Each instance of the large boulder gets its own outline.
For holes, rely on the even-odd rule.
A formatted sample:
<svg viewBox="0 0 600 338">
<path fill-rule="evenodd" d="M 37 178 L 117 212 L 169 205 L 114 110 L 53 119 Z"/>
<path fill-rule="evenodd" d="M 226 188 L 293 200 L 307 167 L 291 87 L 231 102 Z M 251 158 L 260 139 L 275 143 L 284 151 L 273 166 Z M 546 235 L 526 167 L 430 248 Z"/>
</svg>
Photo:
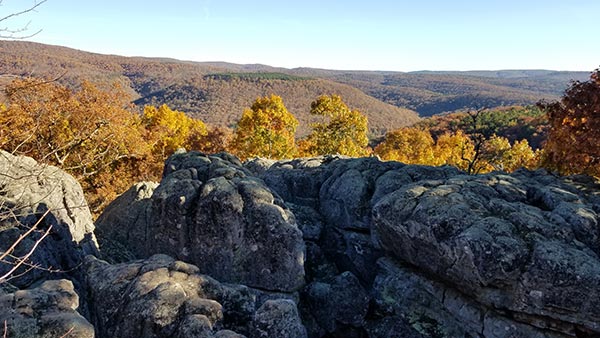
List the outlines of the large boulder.
<svg viewBox="0 0 600 338">
<path fill-rule="evenodd" d="M 288 299 L 268 299 L 261 305 L 259 292 L 243 286 L 223 284 L 208 276 L 199 274 L 198 267 L 179 261 L 165 255 L 155 255 L 147 259 L 113 265 L 89 256 L 85 268 L 90 296 L 91 312 L 99 337 L 232 337 L 265 337 L 265 333 L 303 332 L 304 328 L 299 320 L 295 303 Z M 289 335 L 289 337 L 304 337 L 301 335 Z"/>
<path fill-rule="evenodd" d="M 120 205 L 118 213 L 111 205 L 108 210 L 114 215 L 124 214 L 131 208 L 144 217 L 135 217 L 135 221 L 127 217 L 101 216 L 97 225 L 104 237 L 121 240 L 125 246 L 132 242 L 136 257 L 146 257 L 158 253 L 164 253 L 198 266 L 202 272 L 222 281 L 240 283 L 265 290 L 291 292 L 300 289 L 304 284 L 304 242 L 293 215 L 278 196 L 273 194 L 260 179 L 252 176 L 235 157 L 225 154 L 208 156 L 195 152 L 174 154 L 166 163 L 163 179 L 150 198 L 132 198 L 136 193 L 127 194 L 117 199 L 113 204 Z"/>
<path fill-rule="evenodd" d="M 465 337 L 508 338 L 565 338 L 569 336 L 554 332 L 537 328 L 502 316 L 501 313 L 480 304 L 441 282 L 429 279 L 416 270 L 402 265 L 388 258 L 381 258 L 378 262 L 379 271 L 373 286 L 374 308 L 378 318 L 373 318 L 367 327 L 372 337 L 378 337 L 384 332 L 403 332 L 402 337 L 437 337 L 442 338 Z"/>
<path fill-rule="evenodd" d="M 75 293 L 72 282 L 65 280 L 50 280 L 42 283 L 39 287 L 5 294 L 0 293 L 0 323 L 3 323 L 3 337 L 44 338 L 61 337 L 94 338 L 94 327 L 82 316 L 77 311 L 79 304 L 79 296 Z"/>
<path fill-rule="evenodd" d="M 15 264 L 14 257 L 23 257 L 31 252 L 28 261 L 12 275 L 20 277 L 11 278 L 11 283 L 21 287 L 25 287 L 40 279 L 48 278 L 50 272 L 70 272 L 77 268 L 86 254 L 97 254 L 97 246 L 92 218 L 80 186 L 74 178 L 56 167 L 40 164 L 28 157 L 15 156 L 0 149 L 0 252 L 4 252 L 14 243 L 19 241 L 19 245 L 0 264 L 0 277 L 8 272 Z M 51 226 L 49 234 L 40 241 L 43 235 Z M 27 233 L 34 226 L 34 231 Z M 24 239 L 18 241 L 24 235 Z"/>
<path fill-rule="evenodd" d="M 102 249 L 101 255 L 103 259 L 116 263 L 124 262 L 138 258 L 143 258 L 142 254 L 145 250 L 145 241 L 146 235 L 144 232 L 150 219 L 152 203 L 151 198 L 154 191 L 158 186 L 158 183 L 152 182 L 141 182 L 135 184 L 128 190 L 107 206 L 95 222 L 99 225 L 96 232 Z M 138 253 L 137 258 L 135 253 Z"/>
<path fill-rule="evenodd" d="M 251 336 L 259 338 L 283 337 L 290 338 L 306 338 L 307 334 L 306 330 L 301 321 L 296 304 L 287 299 L 277 299 L 275 300 L 267 300 L 256 312 L 254 316 L 253 329 Z"/>
<path fill-rule="evenodd" d="M 597 197 L 577 188 L 575 183 L 554 178 L 543 172 L 528 172 L 522 171 L 511 175 L 493 174 L 474 176 L 461 175 L 442 180 L 425 180 L 405 185 L 381 198 L 373 208 L 373 222 L 379 234 L 382 247 L 400 261 L 407 262 L 437 279 L 443 280 L 485 307 L 508 313 L 517 320 L 540 328 L 571 334 L 577 332 L 600 333 L 600 273 L 598 211 Z"/>
</svg>

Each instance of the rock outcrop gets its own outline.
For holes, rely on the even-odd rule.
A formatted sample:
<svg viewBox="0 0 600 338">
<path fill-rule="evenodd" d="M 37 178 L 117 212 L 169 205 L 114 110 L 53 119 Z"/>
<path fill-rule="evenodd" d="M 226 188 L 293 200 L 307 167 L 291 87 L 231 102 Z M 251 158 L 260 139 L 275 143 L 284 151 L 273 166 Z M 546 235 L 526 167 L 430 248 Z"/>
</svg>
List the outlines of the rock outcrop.
<svg viewBox="0 0 600 338">
<path fill-rule="evenodd" d="M 25 290 L 18 290 L 11 293 L 0 293 L 0 323 L 3 323 L 2 327 L 3 337 L 28 338 L 42 338 L 61 337 L 94 338 L 94 327 L 83 317 L 77 311 L 79 304 L 79 296 L 75 293 L 72 282 L 65 280 L 50 280 L 42 283 L 39 287 Z"/>
<path fill-rule="evenodd" d="M 518 321 L 546 330 L 554 330 L 570 335 L 580 332 L 600 332 L 600 304 L 596 301 L 600 296 L 600 277 L 598 205 L 594 203 L 595 196 L 588 197 L 569 184 L 540 173 L 520 172 L 512 175 L 493 174 L 478 176 L 458 176 L 442 180 L 409 184 L 381 199 L 373 208 L 373 223 L 378 232 L 384 248 L 400 261 L 417 267 L 424 274 L 443 281 L 487 309 L 505 312 Z"/>
<path fill-rule="evenodd" d="M 195 152 L 174 154 L 166 163 L 163 179 L 150 197 L 139 198 L 139 188 L 120 197 L 114 203 L 132 211 L 131 217 L 121 217 L 125 209 L 109 207 L 108 213 L 99 219 L 97 226 L 103 237 L 121 241 L 124 245 L 132 248 L 137 257 L 148 257 L 157 253 L 167 254 L 198 266 L 202 272 L 224 282 L 239 283 L 264 290 L 290 292 L 297 291 L 304 283 L 304 242 L 293 215 L 280 198 L 272 193 L 261 180 L 251 175 L 236 158 L 226 154 L 208 156 Z"/>
<path fill-rule="evenodd" d="M 208 156 L 195 152 L 174 154 L 166 163 L 162 182 L 137 184 L 111 204 L 97 222 L 103 260 L 88 255 L 84 268 L 85 283 L 80 295 L 89 323 L 79 317 L 66 281 L 43 283 L 45 293 L 63 292 L 67 305 L 51 310 L 85 327 L 93 323 L 97 337 L 314 337 L 335 338 L 432 337 L 541 338 L 600 337 L 600 184 L 588 177 L 556 177 L 543 171 L 519 171 L 510 175 L 499 173 L 470 176 L 450 167 L 415 166 L 369 158 L 355 159 L 331 156 L 283 161 L 253 160 L 244 165 L 228 154 Z M 37 313 L 38 306 L 15 306 L 15 295 L 34 291 L 0 290 L 0 299 L 8 303 L 0 316 L 18 318 L 43 328 L 45 314 L 24 318 L 25 313 Z M 75 252 L 85 252 L 84 241 L 71 240 Z M 33 208 L 20 222 L 35 218 L 37 209 Z"/>
<path fill-rule="evenodd" d="M 86 254 L 97 254 L 97 246 L 92 218 L 79 183 L 71 176 L 56 167 L 40 164 L 30 158 L 22 156 L 15 156 L 0 150 L 0 252 L 4 252 L 33 226 L 37 224 L 36 230 L 24 238 L 11 254 L 17 257 L 22 257 L 32 250 L 47 228 L 52 227 L 49 235 L 41 241 L 29 258 L 28 262 L 13 274 L 10 282 L 19 287 L 27 287 L 36 281 L 60 277 L 50 271 L 63 272 L 71 272 L 78 267 Z M 9 271 L 15 262 L 9 254 L 0 265 L 0 277 Z M 31 269 L 32 264 L 38 267 Z"/>
<path fill-rule="evenodd" d="M 91 311 L 99 337 L 239 337 L 243 335 L 251 338 L 268 337 L 306 337 L 295 303 L 288 299 L 270 299 L 261 304 L 260 292 L 243 286 L 223 284 L 208 276 L 199 274 L 198 267 L 179 261 L 165 255 L 155 255 L 147 259 L 112 265 L 89 256 L 86 265 L 86 275 L 89 283 Z"/>
<path fill-rule="evenodd" d="M 450 167 L 435 168 L 380 161 L 374 158 L 356 159 L 326 157 L 277 162 L 261 172 L 260 177 L 288 203 L 295 213 L 307 244 L 307 275 L 311 282 L 303 294 L 301 310 L 311 336 L 392 336 L 391 332 L 403 332 L 398 336 L 453 337 L 556 337 L 600 335 L 598 306 L 600 274 L 598 213 L 600 209 L 598 185 L 589 178 L 557 178 L 543 171 L 533 172 L 521 171 L 510 175 L 495 173 L 470 177 Z M 341 276 L 345 270 L 357 276 L 372 298 L 370 308 L 361 321 L 347 322 L 325 318 L 336 315 L 332 309 L 351 300 L 343 294 L 349 287 L 334 290 L 327 281 Z M 319 310 L 323 311 L 318 320 L 313 317 Z M 361 294 L 355 290 L 353 301 Z"/>
</svg>

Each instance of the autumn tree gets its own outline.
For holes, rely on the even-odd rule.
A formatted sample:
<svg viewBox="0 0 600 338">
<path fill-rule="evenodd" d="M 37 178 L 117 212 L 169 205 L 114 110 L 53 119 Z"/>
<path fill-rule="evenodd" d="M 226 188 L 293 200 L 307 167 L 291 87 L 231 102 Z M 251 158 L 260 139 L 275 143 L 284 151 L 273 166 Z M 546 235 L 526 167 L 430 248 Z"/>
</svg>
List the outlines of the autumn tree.
<svg viewBox="0 0 600 338">
<path fill-rule="evenodd" d="M 510 150 L 505 153 L 502 160 L 503 169 L 508 172 L 512 172 L 520 168 L 524 168 L 532 170 L 538 168 L 541 152 L 539 149 L 535 151 L 530 146 L 526 138 L 519 141 L 515 141 Z"/>
<path fill-rule="evenodd" d="M 273 159 L 291 158 L 296 155 L 295 135 L 298 124 L 297 119 L 288 111 L 283 102 L 282 98 L 276 95 L 272 95 L 268 97 L 257 98 L 250 108 L 244 110 L 243 114 L 236 127 L 230 149 L 241 159 L 255 157 L 263 157 Z"/>
<path fill-rule="evenodd" d="M 385 160 L 392 160 L 402 162 L 408 164 L 421 164 L 434 165 L 434 141 L 429 131 L 418 128 L 403 128 L 387 133 L 385 136 L 384 141 L 377 145 L 373 152 Z"/>
<path fill-rule="evenodd" d="M 543 166 L 563 174 L 583 173 L 600 177 L 600 69 L 596 69 L 591 75 L 590 80 L 583 82 L 576 81 L 568 88 L 560 101 L 549 103 L 540 103 L 539 107 L 546 111 L 550 125 L 550 131 L 544 147 L 544 155 L 542 161 Z"/>
<path fill-rule="evenodd" d="M 229 149 L 229 145 L 233 137 L 233 133 L 232 130 L 226 127 L 216 126 L 207 127 L 207 134 L 197 140 L 192 142 L 196 147 L 195 149 L 208 154 L 213 154 L 230 150 Z"/>
<path fill-rule="evenodd" d="M 460 130 L 457 131 L 445 133 L 439 136 L 435 144 L 434 151 L 435 165 L 443 165 L 445 164 L 454 166 L 465 171 L 469 168 L 470 161 L 474 153 L 474 146 L 470 138 L 465 133 Z"/>
<path fill-rule="evenodd" d="M 30 156 L 41 162 L 59 166 L 74 176 L 82 185 L 93 210 L 100 207 L 116 196 L 116 192 L 104 195 L 98 191 L 110 183 L 122 186 L 128 186 L 136 173 L 135 163 L 145 158 L 149 153 L 149 149 L 145 143 L 145 132 L 138 115 L 127 110 L 126 95 L 117 85 L 106 92 L 87 82 L 82 83 L 79 89 L 72 90 L 53 82 L 47 82 L 40 80 L 16 80 L 5 89 L 8 102 L 0 113 L 0 147 L 12 153 Z M 120 175 L 114 175 L 117 168 L 124 170 Z M 102 179 L 102 173 L 111 172 L 108 176 Z"/>
<path fill-rule="evenodd" d="M 151 143 L 152 153 L 157 157 L 157 161 L 162 163 L 166 158 L 180 148 L 185 148 L 189 150 L 194 150 L 199 149 L 204 141 L 204 137 L 207 136 L 207 129 L 205 124 L 200 120 L 188 116 L 182 112 L 173 110 L 164 104 L 159 107 L 151 106 L 145 106 L 142 118 L 142 124 L 149 133 L 148 139 Z"/>
<path fill-rule="evenodd" d="M 319 97 L 316 101 L 312 102 L 310 113 L 313 115 L 323 116 L 325 121 L 312 124 L 312 132 L 304 139 L 299 144 L 300 151 L 305 156 L 311 156 L 329 154 L 338 154 L 356 157 L 369 155 L 369 151 L 367 147 L 368 143 L 368 122 L 367 117 L 356 110 L 352 110 L 343 102 L 341 97 L 337 95 L 324 95 Z"/>
<path fill-rule="evenodd" d="M 374 152 L 384 160 L 394 160 L 409 164 L 432 165 L 451 165 L 472 174 L 489 172 L 495 170 L 500 170 L 511 172 L 523 167 L 534 170 L 538 166 L 539 152 L 533 152 L 526 139 L 516 142 L 512 145 L 507 138 L 495 135 L 488 138 L 481 136 L 479 152 L 473 139 L 464 133 L 460 129 L 455 132 L 447 132 L 439 136 L 435 142 L 429 129 L 411 127 L 401 129 L 387 133 L 383 142 L 376 146 Z"/>
</svg>

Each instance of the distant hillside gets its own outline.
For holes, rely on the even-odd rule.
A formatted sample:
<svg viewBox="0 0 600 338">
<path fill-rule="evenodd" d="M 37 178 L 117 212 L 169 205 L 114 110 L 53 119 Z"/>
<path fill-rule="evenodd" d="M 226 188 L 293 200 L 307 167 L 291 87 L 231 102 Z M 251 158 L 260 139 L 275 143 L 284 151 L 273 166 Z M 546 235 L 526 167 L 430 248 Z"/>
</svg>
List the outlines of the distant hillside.
<svg viewBox="0 0 600 338">
<path fill-rule="evenodd" d="M 118 82 L 128 88 L 136 105 L 167 103 L 171 107 L 185 112 L 213 125 L 230 126 L 236 123 L 245 108 L 250 106 L 257 97 L 273 94 L 282 96 L 287 107 L 300 120 L 299 135 L 309 132 L 309 122 L 314 120 L 309 114 L 310 103 L 322 94 L 339 94 L 350 107 L 359 110 L 369 117 L 369 129 L 373 135 L 380 135 L 390 130 L 411 124 L 419 120 L 416 112 L 383 102 L 354 87 L 327 79 L 306 77 L 292 74 L 288 70 L 259 65 L 236 65 L 224 63 L 197 63 L 167 59 L 135 58 L 89 53 L 71 49 L 28 42 L 0 41 L 0 74 L 52 78 L 59 78 L 60 82 L 75 86 L 84 79 L 103 84 Z"/>
<path fill-rule="evenodd" d="M 241 76 L 208 75 L 154 91 L 139 90 L 143 96 L 134 102 L 140 105 L 168 102 L 170 105 L 211 123 L 230 126 L 238 121 L 244 107 L 249 107 L 256 98 L 274 93 L 282 97 L 285 104 L 289 111 L 296 115 L 300 123 L 298 133 L 303 136 L 309 132 L 310 123 L 317 120 L 308 113 L 311 103 L 321 94 L 339 94 L 349 106 L 362 112 L 368 116 L 370 130 L 373 135 L 381 135 L 390 130 L 412 124 L 418 120 L 417 115 L 412 111 L 387 104 L 367 95 L 358 89 L 350 86 L 323 79 L 314 79 L 288 78 L 289 75 L 276 78 L 271 75 L 267 77 L 259 73 L 256 77 L 247 75 Z"/>
<path fill-rule="evenodd" d="M 118 81 L 128 90 L 137 104 L 165 104 L 201 118 L 208 123 L 229 126 L 235 123 L 245 108 L 250 106 L 256 97 L 272 94 L 281 95 L 288 107 L 301 121 L 300 134 L 306 133 L 311 118 L 308 114 L 310 102 L 322 94 L 340 94 L 352 108 L 361 110 L 369 117 L 371 133 L 375 135 L 418 121 L 417 111 L 420 116 L 430 116 L 446 112 L 475 108 L 534 104 L 540 100 L 557 100 L 572 80 L 588 80 L 589 72 L 559 72 L 547 70 L 514 70 L 458 72 L 450 71 L 394 72 L 372 71 L 341 71 L 306 68 L 289 69 L 272 67 L 259 64 L 243 65 L 220 62 L 193 62 L 162 58 L 134 58 L 90 53 L 67 48 L 20 41 L 0 41 L 0 85 L 11 75 L 59 78 L 62 83 L 75 85 L 85 78 L 100 84 Z"/>
<path fill-rule="evenodd" d="M 356 71 L 348 72 L 308 69 L 295 69 L 295 74 L 310 76 L 323 77 L 359 88 L 366 93 L 387 103 L 415 110 L 424 117 L 457 110 L 519 105 L 530 105 L 542 100 L 557 100 L 573 80 L 586 81 L 589 77 L 589 72 L 562 72 L 543 70 L 470 71 L 466 72 L 423 71 L 406 73 L 396 72 L 366 72 Z"/>
</svg>

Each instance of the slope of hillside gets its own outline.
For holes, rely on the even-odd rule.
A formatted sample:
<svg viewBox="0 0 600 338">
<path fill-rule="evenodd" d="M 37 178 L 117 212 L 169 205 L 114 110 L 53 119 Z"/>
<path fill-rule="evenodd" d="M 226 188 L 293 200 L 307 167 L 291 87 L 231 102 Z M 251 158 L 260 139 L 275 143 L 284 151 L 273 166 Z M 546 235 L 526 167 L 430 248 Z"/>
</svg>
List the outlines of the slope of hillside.
<svg viewBox="0 0 600 338">
<path fill-rule="evenodd" d="M 351 86 L 324 79 L 299 77 L 283 74 L 287 70 L 261 65 L 236 65 L 216 62 L 200 63 L 167 59 L 135 58 L 89 53 L 71 49 L 28 42 L 0 41 L 0 74 L 54 78 L 66 84 L 75 85 L 83 80 L 89 80 L 102 84 L 117 82 L 128 88 L 136 104 L 167 104 L 171 107 L 200 118 L 209 124 L 231 126 L 238 120 L 245 108 L 250 106 L 257 97 L 273 94 L 282 96 L 289 110 L 295 114 L 300 121 L 299 134 L 304 135 L 309 131 L 309 122 L 314 119 L 309 115 L 310 103 L 322 94 L 339 94 L 351 108 L 360 110 L 369 118 L 371 134 L 380 135 L 387 131 L 414 123 L 419 119 L 416 112 L 385 103 Z M 245 76 L 222 76 L 242 72 Z"/>
<path fill-rule="evenodd" d="M 416 110 L 420 116 L 428 116 L 465 109 L 490 108 L 501 106 L 522 105 L 530 105 L 542 100 L 554 100 L 558 98 L 573 80 L 585 81 L 589 76 L 589 72 L 561 72 L 541 70 L 474 71 L 460 72 L 428 71 L 407 73 L 393 72 L 336 72 L 303 68 L 305 69 L 295 69 L 295 73 L 307 76 L 318 76 L 327 78 L 356 87 L 368 94 L 390 104 Z"/>
<path fill-rule="evenodd" d="M 280 79 L 256 77 L 227 77 L 208 75 L 182 83 L 175 84 L 146 94 L 134 102 L 141 105 L 167 102 L 175 108 L 188 112 L 204 121 L 214 124 L 231 126 L 237 122 L 244 107 L 249 107 L 256 98 L 269 95 L 274 93 L 282 97 L 286 106 L 298 119 L 300 123 L 298 131 L 298 135 L 306 135 L 309 131 L 311 122 L 315 122 L 317 117 L 309 115 L 310 105 L 319 95 L 328 94 L 339 94 L 349 106 L 360 111 L 369 117 L 370 132 L 374 135 L 381 135 L 388 131 L 415 123 L 419 119 L 413 111 L 387 104 L 367 95 L 358 89 L 350 86 L 323 79 Z"/>
<path fill-rule="evenodd" d="M 560 72 L 547 70 L 456 71 L 389 72 L 379 71 L 342 71 L 306 68 L 287 69 L 258 64 L 243 65 L 220 62 L 193 62 L 162 58 L 125 57 L 90 53 L 67 48 L 20 41 L 0 41 L 0 75 L 34 76 L 48 78 L 60 78 L 60 82 L 75 85 L 85 78 L 100 84 L 118 82 L 130 91 L 133 100 L 139 104 L 167 104 L 172 107 L 203 118 L 206 122 L 221 125 L 232 125 L 256 97 L 271 94 L 282 95 L 287 106 L 301 120 L 300 133 L 304 135 L 312 118 L 308 115 L 309 103 L 321 94 L 340 94 L 352 108 L 361 110 L 369 117 L 371 133 L 377 135 L 389 130 L 415 122 L 418 118 L 416 112 L 422 117 L 466 109 L 533 104 L 541 100 L 557 100 L 572 80 L 587 80 L 589 72 Z"/>
</svg>

